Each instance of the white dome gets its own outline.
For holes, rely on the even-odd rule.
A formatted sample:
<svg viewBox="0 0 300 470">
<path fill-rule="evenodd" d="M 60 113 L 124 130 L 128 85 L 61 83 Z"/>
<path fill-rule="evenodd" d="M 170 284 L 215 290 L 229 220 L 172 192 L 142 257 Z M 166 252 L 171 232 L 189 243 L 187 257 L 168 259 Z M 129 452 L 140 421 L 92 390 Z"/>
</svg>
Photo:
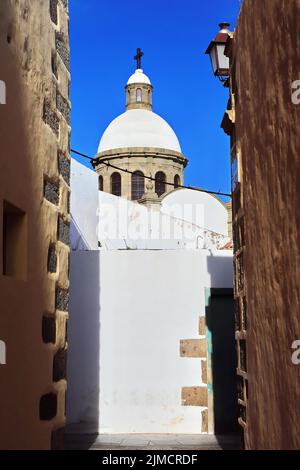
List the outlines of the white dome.
<svg viewBox="0 0 300 470">
<path fill-rule="evenodd" d="M 180 144 L 175 133 L 166 121 L 158 115 L 149 110 L 141 109 L 133 109 L 125 112 L 112 121 L 105 131 L 100 141 L 98 153 L 119 148 L 144 147 L 161 148 L 181 152 Z"/>
<path fill-rule="evenodd" d="M 151 85 L 150 79 L 149 79 L 147 75 L 144 74 L 142 69 L 137 69 L 134 74 L 130 77 L 127 83 L 127 85 L 139 83 L 143 83 L 146 84 Z"/>
<path fill-rule="evenodd" d="M 214 195 L 202 192 L 198 192 L 185 189 L 178 189 L 168 194 L 162 199 L 161 208 L 161 212 L 170 215 L 179 219 L 183 219 L 206 229 L 223 235 L 228 237 L 228 212 L 224 204 Z M 192 209 L 185 212 L 183 207 L 188 207 Z"/>
</svg>

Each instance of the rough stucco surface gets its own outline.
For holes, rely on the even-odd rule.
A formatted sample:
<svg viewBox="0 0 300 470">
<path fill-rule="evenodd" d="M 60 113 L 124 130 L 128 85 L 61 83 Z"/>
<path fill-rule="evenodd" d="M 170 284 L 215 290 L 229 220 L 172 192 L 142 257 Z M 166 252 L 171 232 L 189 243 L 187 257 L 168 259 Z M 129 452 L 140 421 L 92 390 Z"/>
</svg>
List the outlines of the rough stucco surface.
<svg viewBox="0 0 300 470">
<path fill-rule="evenodd" d="M 237 91 L 236 102 L 236 136 L 242 164 L 243 205 L 245 216 L 246 249 L 245 254 L 245 275 L 247 295 L 249 325 L 247 335 L 247 346 L 249 389 L 247 423 L 246 447 L 253 449 L 300 449 L 300 367 L 291 363 L 291 344 L 296 339 L 300 339 L 299 288 L 300 275 L 299 246 L 300 169 L 299 165 L 300 149 L 299 129 L 300 117 L 300 107 L 291 103 L 291 83 L 300 79 L 300 4 L 299 0 L 245 0 L 241 11 L 235 36 L 234 53 L 236 60 Z"/>
<path fill-rule="evenodd" d="M 0 449 L 45 449 L 61 447 L 62 430 L 65 420 L 65 379 L 53 383 L 56 352 L 66 348 L 66 331 L 67 312 L 55 310 L 55 295 L 56 285 L 66 293 L 69 287 L 68 268 L 69 247 L 57 239 L 58 214 L 61 214 L 65 221 L 69 221 L 68 204 L 69 187 L 59 174 L 57 163 L 58 150 L 68 155 L 70 127 L 56 107 L 56 93 L 57 87 L 66 99 L 68 95 L 70 75 L 55 48 L 55 29 L 64 30 L 66 41 L 64 48 L 68 49 L 68 15 L 65 9 L 66 2 L 52 2 L 52 17 L 50 13 L 50 0 L 0 0 L 0 79 L 5 81 L 7 89 L 7 104 L 0 107 L 0 297 L 0 336 L 7 346 L 7 360 L 0 370 Z M 24 212 L 27 220 L 26 249 L 21 252 L 27 266 L 24 280 L 18 281 L 15 277 L 3 275 L 3 201 L 7 201 Z M 49 247 L 54 247 L 58 262 L 48 266 Z M 54 54 L 57 58 L 58 81 L 52 73 L 51 60 Z M 53 22 L 54 4 L 57 4 L 58 25 Z M 57 191 L 49 182 L 45 193 L 44 181 L 57 182 Z M 55 124 L 53 129 L 48 116 L 55 116 Z M 51 113 L 45 111 L 45 102 L 51 109 Z"/>
</svg>

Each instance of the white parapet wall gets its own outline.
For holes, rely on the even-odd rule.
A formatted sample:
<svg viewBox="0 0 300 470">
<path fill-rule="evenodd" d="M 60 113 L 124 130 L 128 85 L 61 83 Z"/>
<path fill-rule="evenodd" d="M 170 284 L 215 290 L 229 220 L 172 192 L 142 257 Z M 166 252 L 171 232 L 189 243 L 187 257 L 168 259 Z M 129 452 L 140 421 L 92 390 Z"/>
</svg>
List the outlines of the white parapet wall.
<svg viewBox="0 0 300 470">
<path fill-rule="evenodd" d="M 203 192 L 186 189 L 182 189 L 173 191 L 165 196 L 162 200 L 161 207 L 161 212 L 177 218 L 178 219 L 183 219 L 187 222 L 193 223 L 210 231 L 227 236 L 228 232 L 228 212 L 224 203 L 216 196 Z"/>
<path fill-rule="evenodd" d="M 95 430 L 105 433 L 199 433 L 201 429 L 201 406 L 181 406 L 181 388 L 202 385 L 200 359 L 180 357 L 180 340 L 198 338 L 198 328 L 199 316 L 205 315 L 205 287 L 232 288 L 232 251 L 180 250 L 126 250 L 120 251 L 74 251 L 71 256 L 71 296 L 69 330 L 68 401 L 68 423 L 94 423 Z"/>
<path fill-rule="evenodd" d="M 210 195 L 195 192 L 193 196 L 188 198 L 184 190 L 177 190 L 164 198 L 161 210 L 154 210 L 135 202 L 103 192 L 99 191 L 99 213 L 98 236 L 101 248 L 108 250 L 137 249 L 169 249 L 173 250 L 184 249 L 218 249 L 225 246 L 228 242 L 227 229 L 228 213 L 224 205 L 217 199 Z"/>
<path fill-rule="evenodd" d="M 71 199 L 70 203 L 71 209 L 71 250 L 98 250 L 98 175 L 92 170 L 83 165 L 74 159 L 71 159 Z"/>
<path fill-rule="evenodd" d="M 208 194 L 182 189 L 174 191 L 163 198 L 160 210 L 154 210 L 135 202 L 98 190 L 98 174 L 72 158 L 71 171 L 71 249 L 75 251 L 82 250 L 111 250 L 144 249 L 157 250 L 166 249 L 218 249 L 224 247 L 229 241 L 227 230 L 228 213 L 224 204 L 217 198 Z"/>
</svg>

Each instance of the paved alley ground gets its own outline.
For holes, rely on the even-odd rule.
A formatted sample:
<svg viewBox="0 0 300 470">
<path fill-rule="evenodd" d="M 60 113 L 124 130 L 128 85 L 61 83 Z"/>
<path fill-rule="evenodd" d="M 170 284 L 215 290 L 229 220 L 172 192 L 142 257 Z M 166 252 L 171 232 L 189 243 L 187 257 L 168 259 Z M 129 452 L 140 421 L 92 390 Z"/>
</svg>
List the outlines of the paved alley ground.
<svg viewBox="0 0 300 470">
<path fill-rule="evenodd" d="M 216 436 L 212 435 L 166 434 L 118 434 L 110 435 L 106 434 L 102 435 L 93 434 L 67 433 L 65 437 L 65 446 L 66 450 L 80 450 L 84 449 L 97 450 L 154 450 L 226 450 L 238 450 L 240 446 L 239 438 L 236 434 L 230 435 Z"/>
</svg>

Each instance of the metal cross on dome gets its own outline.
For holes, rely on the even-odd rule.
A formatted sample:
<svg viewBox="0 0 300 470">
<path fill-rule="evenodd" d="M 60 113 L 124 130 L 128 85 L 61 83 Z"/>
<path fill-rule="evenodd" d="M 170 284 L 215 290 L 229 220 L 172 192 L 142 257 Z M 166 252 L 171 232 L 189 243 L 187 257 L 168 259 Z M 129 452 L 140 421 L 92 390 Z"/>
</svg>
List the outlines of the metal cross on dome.
<svg viewBox="0 0 300 470">
<path fill-rule="evenodd" d="M 137 48 L 137 53 L 135 57 L 134 55 L 134 60 L 138 61 L 137 62 L 137 69 L 141 69 L 141 60 L 144 55 L 144 54 L 140 48 Z"/>
</svg>

